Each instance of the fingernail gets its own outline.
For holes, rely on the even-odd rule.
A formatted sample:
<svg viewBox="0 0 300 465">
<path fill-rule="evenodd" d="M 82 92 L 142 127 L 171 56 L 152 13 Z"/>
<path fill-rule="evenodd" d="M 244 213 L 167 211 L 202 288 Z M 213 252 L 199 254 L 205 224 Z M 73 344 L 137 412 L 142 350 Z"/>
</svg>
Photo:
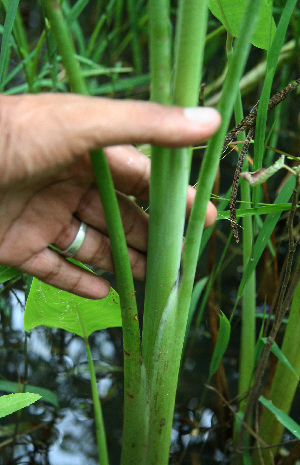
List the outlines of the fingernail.
<svg viewBox="0 0 300 465">
<path fill-rule="evenodd" d="M 184 109 L 184 113 L 186 118 L 191 122 L 196 123 L 207 123 L 211 122 L 217 118 L 219 121 L 219 114 L 215 109 L 208 107 L 189 107 Z"/>
</svg>

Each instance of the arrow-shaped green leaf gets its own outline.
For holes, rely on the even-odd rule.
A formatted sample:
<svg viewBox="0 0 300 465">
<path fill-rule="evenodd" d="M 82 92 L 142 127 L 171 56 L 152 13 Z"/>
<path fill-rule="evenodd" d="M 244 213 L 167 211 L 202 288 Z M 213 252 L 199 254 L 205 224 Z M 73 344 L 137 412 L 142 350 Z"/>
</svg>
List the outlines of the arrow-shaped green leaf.
<svg viewBox="0 0 300 465">
<path fill-rule="evenodd" d="M 122 326 L 121 314 L 118 294 L 111 288 L 107 297 L 100 300 L 93 300 L 73 295 L 65 291 L 59 290 L 40 281 L 34 277 L 25 308 L 24 327 L 26 332 L 40 325 L 52 328 L 60 328 L 83 337 L 86 336 L 83 334 L 82 323 L 84 326 L 84 332 L 88 336 L 94 331 L 111 327 L 115 327 Z"/>
</svg>

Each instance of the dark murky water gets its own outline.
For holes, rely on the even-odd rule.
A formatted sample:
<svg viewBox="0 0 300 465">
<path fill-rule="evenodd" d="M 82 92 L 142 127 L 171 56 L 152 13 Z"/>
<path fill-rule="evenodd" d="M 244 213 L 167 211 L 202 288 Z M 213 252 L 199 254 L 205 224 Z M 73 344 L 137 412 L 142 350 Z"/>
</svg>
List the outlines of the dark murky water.
<svg viewBox="0 0 300 465">
<path fill-rule="evenodd" d="M 5 296 L 12 313 L 5 315 L 5 299 L 2 297 L 2 335 L 0 339 L 0 349 L 1 353 L 0 368 L 1 378 L 15 382 L 28 380 L 28 384 L 49 389 L 57 395 L 60 407 L 57 411 L 50 403 L 40 401 L 24 410 L 21 415 L 13 414 L 1 420 L 0 427 L 0 464 L 68 465 L 97 464 L 98 462 L 94 431 L 93 410 L 87 362 L 84 344 L 81 338 L 60 330 L 52 330 L 42 327 L 32 330 L 27 339 L 27 358 L 24 352 L 23 310 L 24 296 L 23 291 L 16 289 Z M 199 412 L 199 404 L 207 374 L 210 357 L 209 340 L 204 331 L 198 331 L 182 370 L 172 434 L 171 456 L 170 463 L 177 464 L 182 452 L 187 448 L 186 458 L 182 458 L 182 464 L 199 463 L 191 460 L 191 456 L 198 457 L 208 454 L 211 458 L 205 463 L 217 463 L 225 458 L 216 447 L 215 432 L 216 422 L 212 396 L 208 395 L 204 408 Z M 111 465 L 119 465 L 121 448 L 123 388 L 121 328 L 109 330 L 103 330 L 93 334 L 90 338 L 90 343 L 97 374 L 99 395 L 102 403 Z M 232 380 L 236 375 L 236 368 L 230 360 Z"/>
</svg>

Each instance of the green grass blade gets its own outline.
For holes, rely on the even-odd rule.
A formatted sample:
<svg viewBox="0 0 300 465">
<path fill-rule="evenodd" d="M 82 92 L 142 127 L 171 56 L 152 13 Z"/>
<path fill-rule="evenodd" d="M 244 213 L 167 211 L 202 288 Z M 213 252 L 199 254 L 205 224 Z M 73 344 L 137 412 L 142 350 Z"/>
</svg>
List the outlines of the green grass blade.
<svg viewBox="0 0 300 465">
<path fill-rule="evenodd" d="M 271 351 L 283 365 L 295 375 L 298 380 L 299 380 L 299 377 L 297 373 L 287 358 L 284 354 L 280 349 L 276 342 L 274 341 L 272 345 Z M 268 339 L 264 337 L 262 337 L 261 340 L 264 344 L 267 344 L 268 343 Z"/>
<path fill-rule="evenodd" d="M 7 11 L 5 20 L 3 33 L 1 46 L 0 63 L 0 83 L 3 77 L 3 73 L 5 66 L 8 54 L 11 35 L 14 22 L 17 11 L 19 0 L 10 0 Z"/>
<path fill-rule="evenodd" d="M 128 7 L 130 27 L 132 37 L 131 41 L 132 47 L 132 51 L 134 67 L 137 74 L 140 74 L 142 70 L 142 52 L 140 44 L 140 41 L 138 33 L 138 8 L 136 0 L 127 0 L 128 5 L 126 6 Z"/>
<path fill-rule="evenodd" d="M 19 275 L 21 275 L 21 272 L 18 270 L 14 269 L 14 268 L 1 265 L 0 266 L 0 284 L 1 284 Z"/>
<path fill-rule="evenodd" d="M 299 317 L 300 301 L 300 281 L 295 291 L 285 332 L 283 342 L 280 350 L 289 361 L 296 373 L 296 376 L 286 365 L 279 361 L 277 365 L 268 396 L 278 408 L 287 414 L 290 412 L 299 383 L 300 371 L 300 321 Z M 274 421 L 274 415 L 268 410 L 264 408 L 260 420 L 260 427 L 259 436 L 268 444 L 275 444 L 275 447 L 270 451 L 275 455 L 280 443 L 282 439 L 284 428 L 281 423 Z M 253 465 L 260 465 L 262 454 L 265 465 L 270 465 L 273 463 L 271 459 L 269 450 L 262 450 L 260 455 L 255 450 L 253 453 Z M 298 256 L 298 264 L 300 257 Z"/>
<path fill-rule="evenodd" d="M 247 281 L 255 269 L 258 262 L 268 242 L 277 222 L 278 222 L 281 212 L 276 213 L 272 213 L 268 215 L 261 229 L 254 246 L 253 257 L 249 262 L 244 272 L 242 280 L 239 286 L 237 296 L 237 300 L 241 299 L 244 289 L 245 285 Z M 295 177 L 291 176 L 285 184 L 279 194 L 274 203 L 274 204 L 278 204 L 287 202 L 291 196 L 293 190 L 295 186 Z"/>
<path fill-rule="evenodd" d="M 298 439 L 300 439 L 300 425 L 295 422 L 295 421 L 284 412 L 276 407 L 273 403 L 262 396 L 260 396 L 259 401 L 272 412 L 280 423 L 286 428 Z"/>
<path fill-rule="evenodd" d="M 89 2 L 89 0 L 78 0 L 72 8 L 70 9 L 66 18 L 68 24 L 71 25 L 74 21 L 78 20 L 77 19 L 80 15 Z"/>
<path fill-rule="evenodd" d="M 252 216 L 279 213 L 290 210 L 292 204 L 288 203 L 281 203 L 277 204 L 264 205 L 254 208 L 242 208 L 236 210 L 236 218 L 242 218 Z M 217 220 L 228 219 L 230 218 L 230 211 L 218 211 Z"/>
</svg>

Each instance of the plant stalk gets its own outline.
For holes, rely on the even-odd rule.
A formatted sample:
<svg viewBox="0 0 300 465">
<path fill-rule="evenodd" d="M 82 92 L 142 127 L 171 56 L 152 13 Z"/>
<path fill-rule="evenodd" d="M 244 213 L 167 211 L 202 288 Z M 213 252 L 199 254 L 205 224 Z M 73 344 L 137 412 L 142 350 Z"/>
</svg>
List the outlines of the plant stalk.
<svg viewBox="0 0 300 465">
<path fill-rule="evenodd" d="M 106 440 L 106 435 L 103 418 L 102 410 L 97 387 L 97 381 L 95 372 L 95 368 L 93 363 L 92 356 L 89 344 L 87 338 L 84 338 L 89 368 L 93 402 L 96 431 L 97 444 L 98 450 L 98 454 L 100 465 L 109 465 L 109 461 L 108 456 Z"/>
<path fill-rule="evenodd" d="M 143 336 L 143 354 L 150 387 L 150 414 L 149 437 L 151 438 L 146 465 L 159 464 L 164 465 L 168 462 L 173 413 L 181 354 L 189 306 L 187 304 L 184 314 L 178 316 L 178 291 L 182 243 L 186 208 L 186 197 L 190 168 L 190 149 L 165 149 L 153 148 L 150 191 L 150 216 L 146 291 Z M 206 4 L 198 0 L 190 2 L 180 1 L 177 27 L 175 73 L 172 103 L 188 106 L 196 106 L 198 98 L 206 23 L 206 15 L 202 12 L 207 10 Z M 169 6 L 167 1 L 149 0 L 150 26 L 150 54 L 152 85 L 152 100 L 167 104 L 171 102 L 171 94 Z M 184 69 L 186 78 L 179 81 Z M 157 24 L 158 18 L 163 19 L 162 23 Z"/>
<path fill-rule="evenodd" d="M 243 72 L 250 47 L 251 36 L 255 26 L 262 0 L 249 0 L 246 7 L 241 26 L 242 33 L 236 41 L 236 45 L 229 61 L 228 71 L 224 83 L 222 93 L 218 108 L 222 116 L 222 123 L 217 133 L 209 141 L 201 168 L 198 183 L 198 187 L 191 214 L 186 234 L 185 243 L 182 256 L 182 262 L 183 272 L 180 287 L 180 293 L 187 294 L 191 293 L 202 235 L 205 221 L 206 211 L 205 207 L 208 203 L 211 194 L 220 156 L 230 120 L 234 104 L 238 90 L 239 82 Z"/>
<path fill-rule="evenodd" d="M 147 430 L 145 425 L 147 414 L 146 401 L 147 397 L 145 375 L 141 360 L 140 341 L 140 336 L 135 293 L 132 275 L 128 254 L 126 241 L 114 186 L 104 151 L 99 149 L 91 153 L 91 159 L 95 174 L 96 181 L 104 210 L 111 246 L 121 306 L 123 334 L 124 360 L 124 382 L 125 386 L 124 409 L 123 463 L 130 464 L 126 460 L 138 435 L 140 439 L 138 445 L 139 455 L 143 460 L 146 441 L 145 437 Z M 43 4 L 51 26 L 52 31 L 68 77 L 72 91 L 87 95 L 88 91 L 75 55 L 74 45 L 60 7 L 55 0 L 43 0 Z M 144 462 L 136 460 L 136 465 Z"/>
<path fill-rule="evenodd" d="M 299 281 L 294 295 L 282 346 L 282 352 L 291 364 L 297 374 L 297 376 L 287 367 L 283 363 L 279 361 L 277 366 L 268 398 L 272 400 L 273 404 L 287 414 L 289 414 L 297 387 L 299 382 L 300 372 L 300 312 L 300 281 Z M 264 408 L 261 418 L 260 424 L 259 435 L 268 445 L 281 443 L 284 430 L 284 426 L 280 422 L 275 419 L 273 414 L 268 409 Z M 278 446 L 270 450 L 255 451 L 252 458 L 254 465 L 261 463 L 260 454 L 261 454 L 266 465 L 273 463 L 271 456 L 277 454 Z M 298 253 L 298 264 L 300 257 Z"/>
<path fill-rule="evenodd" d="M 256 288 L 255 271 L 249 278 L 245 286 L 243 294 L 241 322 L 242 326 L 241 331 L 241 343 L 239 388 L 237 393 L 242 394 L 250 388 L 251 380 L 254 370 L 255 333 Z M 253 228 L 251 216 L 245 216 L 242 221 L 243 227 L 243 266 L 244 272 L 253 252 Z M 241 199 L 243 203 L 243 208 L 251 208 L 251 189 L 249 183 L 242 179 L 240 183 Z M 235 119 L 237 123 L 243 119 L 242 101 L 239 94 L 235 104 Z M 248 162 L 246 155 L 243 167 L 244 172 L 248 170 Z M 238 140 L 245 140 L 246 136 L 244 132 L 238 135 Z M 240 410 L 244 409 L 240 404 Z"/>
</svg>

